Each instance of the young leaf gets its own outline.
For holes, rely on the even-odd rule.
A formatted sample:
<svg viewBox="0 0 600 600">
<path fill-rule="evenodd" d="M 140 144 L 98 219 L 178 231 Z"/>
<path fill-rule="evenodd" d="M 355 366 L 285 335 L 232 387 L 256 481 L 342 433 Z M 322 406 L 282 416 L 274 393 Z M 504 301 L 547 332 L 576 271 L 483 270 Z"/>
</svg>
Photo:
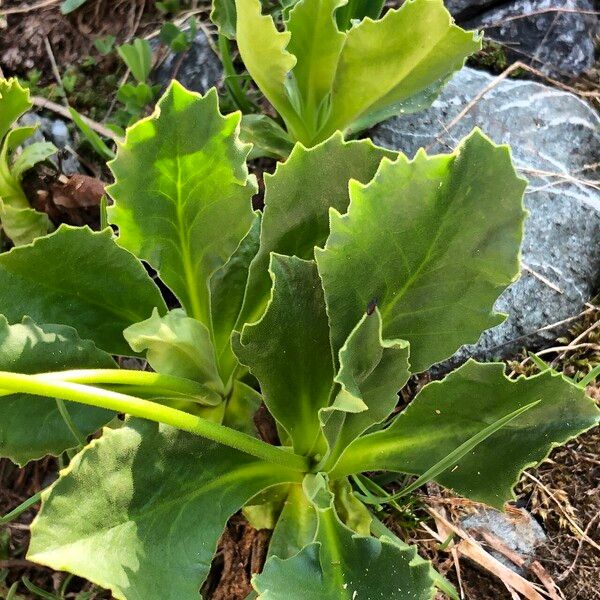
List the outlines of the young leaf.
<svg viewBox="0 0 600 600">
<path fill-rule="evenodd" d="M 243 142 L 254 144 L 248 158 L 253 159 L 263 157 L 282 158 L 286 158 L 292 150 L 294 145 L 292 141 L 285 130 L 272 119 L 266 115 L 258 114 L 242 115 L 240 138 Z"/>
<path fill-rule="evenodd" d="M 209 332 L 203 324 L 196 320 L 187 316 L 182 309 L 172 310 L 162 317 L 156 308 L 149 319 L 130 326 L 122 334 L 136 353 L 146 352 L 147 361 L 155 371 L 197 381 L 222 394 L 223 388 L 214 359 L 214 352 Z"/>
<path fill-rule="evenodd" d="M 174 81 L 159 102 L 153 116 L 139 122 L 128 130 L 125 143 L 119 146 L 117 158 L 110 163 L 116 182 L 107 189 L 116 202 L 108 209 L 110 221 L 119 227 L 119 244 L 150 263 L 177 296 L 190 316 L 209 326 L 208 280 L 211 274 L 226 262 L 248 230 L 254 216 L 250 201 L 255 189 L 254 181 L 249 179 L 245 160 L 250 148 L 238 142 L 239 113 L 224 117 L 219 113 L 216 90 L 211 90 L 204 96 L 188 91 Z"/>
<path fill-rule="evenodd" d="M 419 372 L 450 355 L 462 345 L 475 342 L 483 331 L 502 322 L 505 316 L 493 312 L 493 305 L 506 286 L 519 275 L 519 250 L 525 213 L 521 202 L 526 182 L 516 175 L 507 146 L 496 146 L 476 129 L 459 147 L 454 154 L 429 157 L 421 150 L 412 162 L 402 155 L 394 162 L 384 161 L 372 182 L 365 186 L 352 182 L 350 208 L 345 216 L 331 210 L 331 232 L 324 250 L 317 249 L 316 258 L 323 282 L 332 331 L 333 348 L 339 349 L 369 306 L 375 302 L 382 314 L 384 338 L 409 340 L 412 371 Z"/>
<path fill-rule="evenodd" d="M 46 234 L 53 227 L 47 215 L 31 208 L 28 200 L 21 186 L 21 180 L 25 172 L 39 162 L 43 161 L 56 152 L 55 145 L 45 142 L 35 143 L 23 149 L 20 154 L 15 156 L 15 150 L 35 132 L 36 127 L 19 127 L 10 129 L 11 125 L 23 114 L 32 107 L 28 90 L 22 87 L 16 79 L 4 80 L 0 78 L 0 140 L 2 141 L 0 149 L 0 223 L 7 237 L 17 246 L 29 243 L 37 237 Z"/>
<path fill-rule="evenodd" d="M 249 322 L 259 318 L 267 302 L 271 285 L 268 269 L 271 252 L 297 256 L 306 260 L 314 258 L 314 245 L 324 245 L 329 233 L 329 208 L 333 207 L 340 212 L 346 212 L 349 202 L 348 184 L 352 178 L 365 184 L 372 179 L 384 157 L 395 158 L 398 154 L 375 146 L 370 140 L 345 142 L 340 134 L 336 134 L 327 141 L 309 150 L 297 144 L 286 162 L 278 164 L 274 175 L 265 175 L 265 206 L 261 232 L 260 249 L 251 266 L 248 287 L 242 315 L 243 320 Z"/>
<path fill-rule="evenodd" d="M 300 0 L 290 12 L 286 27 L 291 35 L 287 50 L 299 59 L 292 72 L 301 100 L 300 116 L 310 136 L 315 136 L 326 117 L 329 106 L 327 102 L 336 74 L 339 59 L 346 37 L 338 29 L 333 15 L 336 9 L 347 0 Z"/>
<path fill-rule="evenodd" d="M 344 30 L 352 16 L 377 16 L 381 10 L 381 1 L 354 3 L 344 10 L 342 0 L 300 0 L 291 11 L 283 11 L 289 18 L 283 31 L 279 31 L 270 15 L 262 15 L 260 0 L 236 0 L 238 47 L 246 68 L 262 92 L 282 117 L 292 138 L 306 145 L 314 145 L 328 138 L 337 130 L 347 133 L 355 133 L 395 114 L 420 110 L 430 105 L 454 71 L 460 68 L 468 56 L 480 48 L 481 37 L 456 27 L 442 0 L 410 0 L 397 10 L 391 10 L 380 20 L 364 19 L 346 32 L 339 32 L 335 12 L 341 9 L 340 17 Z"/>
<path fill-rule="evenodd" d="M 338 27 L 342 30 L 346 30 L 350 28 L 354 21 L 360 22 L 367 17 L 373 20 L 377 20 L 380 16 L 386 0 L 348 0 L 347 4 L 341 6 L 335 13 Z"/>
<path fill-rule="evenodd" d="M 130 253 L 116 245 L 109 229 L 96 233 L 85 227 L 72 227 L 64 225 L 52 234 L 36 240 L 30 245 L 17 248 L 0 255 L 0 304 L 3 314 L 12 322 L 19 321 L 25 313 L 40 323 L 58 323 L 74 327 L 84 339 L 93 339 L 98 347 L 113 354 L 131 355 L 131 351 L 122 334 L 125 328 L 148 317 L 156 306 L 162 312 L 167 311 L 158 289 L 141 264 Z"/>
<path fill-rule="evenodd" d="M 269 556 L 276 556 L 281 559 L 287 559 L 297 554 L 305 547 L 313 542 L 317 529 L 317 514 L 313 504 L 307 499 L 301 484 L 289 485 L 289 491 L 273 532 L 269 546 Z"/>
<path fill-rule="evenodd" d="M 455 25 L 442 0 L 412 0 L 404 3 L 398 10 L 391 10 L 379 21 L 367 19 L 349 30 L 341 53 L 332 88 L 330 117 L 322 129 L 318 141 L 327 137 L 335 130 L 357 132 L 395 114 L 413 112 L 427 108 L 433 101 L 454 71 L 462 67 L 467 57 L 481 48 L 481 37 L 471 32 L 465 31 Z"/>
<path fill-rule="evenodd" d="M 408 357 L 409 353 L 408 343 L 401 340 L 383 340 L 381 334 L 382 325 L 380 311 L 376 309 L 371 315 L 365 314 L 340 351 L 340 368 L 335 380 L 341 387 L 332 405 L 319 411 L 323 432 L 328 442 L 330 452 L 325 463 L 331 466 L 351 442 L 373 425 L 381 422 L 392 412 L 398 401 L 397 393 L 406 383 L 410 376 Z"/>
<path fill-rule="evenodd" d="M 136 38 L 132 44 L 125 44 L 118 47 L 117 51 L 135 78 L 139 83 L 146 83 L 152 69 L 152 48 L 147 40 Z"/>
<path fill-rule="evenodd" d="M 262 319 L 254 325 L 245 325 L 235 350 L 241 362 L 249 367 L 260 383 L 267 407 L 275 418 L 291 436 L 296 454 L 307 454 L 314 448 L 319 436 L 318 410 L 328 404 L 333 375 L 332 358 L 328 335 L 328 325 L 320 279 L 314 262 L 272 253 L 270 271 L 273 281 L 272 298 Z"/>
<path fill-rule="evenodd" d="M 554 446 L 564 443 L 600 422 L 600 412 L 582 390 L 558 374 L 549 371 L 529 378 L 508 379 L 504 374 L 504 365 L 500 363 L 482 364 L 471 360 L 442 380 L 428 384 L 386 430 L 368 435 L 355 441 L 342 457 L 336 473 L 382 469 L 417 474 L 423 473 L 486 427 L 519 409 L 531 404 L 535 405 L 479 444 L 450 469 L 435 478 L 438 482 L 469 498 L 501 508 L 505 502 L 515 498 L 512 489 L 522 470 L 542 461 Z"/>
<path fill-rule="evenodd" d="M 257 212 L 253 222 L 248 232 L 227 262 L 213 274 L 210 280 L 210 307 L 214 349 L 217 362 L 223 381 L 227 382 L 238 363 L 231 347 L 231 335 L 236 326 L 241 309 L 247 284 L 249 267 L 258 250 L 261 221 L 261 213 Z"/>
<path fill-rule="evenodd" d="M 212 21 L 218 28 L 220 35 L 223 35 L 229 39 L 235 39 L 236 35 L 236 22 L 237 18 L 236 11 L 236 5 L 235 0 L 212 0 L 212 10 L 210 16 Z"/>
<path fill-rule="evenodd" d="M 20 324 L 9 325 L 5 317 L 0 316 L 0 371 L 9 371 L 21 373 L 35 373 L 76 368 L 109 368 L 117 367 L 109 355 L 95 347 L 92 341 L 80 339 L 75 330 L 69 327 L 58 325 L 37 325 L 26 316 Z M 38 459 L 48 454 L 58 455 L 67 449 L 77 446 L 78 442 L 63 419 L 54 400 L 21 394 L 0 395 L 0 456 L 7 457 L 21 466 L 31 460 Z M 113 418 L 113 412 L 74 403 L 65 403 L 69 416 L 81 434 L 86 436 L 94 432 Z"/>
<path fill-rule="evenodd" d="M 429 565 L 419 558 L 415 548 L 397 544 L 390 538 L 383 537 L 379 539 L 358 535 L 341 523 L 333 507 L 322 505 L 317 500 L 318 529 L 314 543 L 307 546 L 298 554 L 286 560 L 273 556 L 269 558 L 262 573 L 253 577 L 253 585 L 262 600 L 351 600 L 355 598 L 372 598 L 429 600 L 433 595 L 433 580 L 430 575 Z"/>
<path fill-rule="evenodd" d="M 88 141 L 99 156 L 106 160 L 110 160 L 114 158 L 115 154 L 102 139 L 88 124 L 78 112 L 69 106 L 69 111 L 72 119 L 79 130 Z"/>
<path fill-rule="evenodd" d="M 0 105 L 2 109 L 0 112 L 0 140 L 6 136 L 14 122 L 22 115 L 31 108 L 32 104 L 29 98 L 29 91 L 21 86 L 17 79 L 0 79 Z"/>
<path fill-rule="evenodd" d="M 236 0 L 237 20 L 237 42 L 240 53 L 247 69 L 264 95 L 282 116 L 294 138 L 300 140 L 306 137 L 303 126 L 297 115 L 293 100 L 290 100 L 289 83 L 289 73 L 296 63 L 296 59 L 286 48 L 290 40 L 290 32 L 278 32 L 271 16 L 262 15 L 262 6 L 260 0 Z"/>
<path fill-rule="evenodd" d="M 181 600 L 197 600 L 199 587 L 208 573 L 217 542 L 228 519 L 256 494 L 273 485 L 297 481 L 300 474 L 251 457 L 240 452 L 167 427 L 130 419 L 126 426 L 118 430 L 105 430 L 103 437 L 94 441 L 76 457 L 48 492 L 44 492 L 42 509 L 31 527 L 32 537 L 28 558 L 56 569 L 69 571 L 111 590 L 115 598 L 127 600 L 146 600 L 157 597 Z"/>
</svg>

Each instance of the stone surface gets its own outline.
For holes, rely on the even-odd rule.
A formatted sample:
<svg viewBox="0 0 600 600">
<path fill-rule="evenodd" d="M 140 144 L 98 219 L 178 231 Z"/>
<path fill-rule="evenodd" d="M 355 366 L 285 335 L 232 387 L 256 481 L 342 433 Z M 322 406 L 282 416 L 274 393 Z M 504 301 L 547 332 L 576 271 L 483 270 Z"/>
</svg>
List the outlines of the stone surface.
<svg viewBox="0 0 600 600">
<path fill-rule="evenodd" d="M 24 143 L 27 145 L 35 142 L 48 141 L 53 143 L 59 150 L 59 155 L 52 158 L 55 162 L 60 159 L 61 170 L 64 174 L 69 175 L 83 172 L 83 168 L 78 160 L 68 148 L 73 149 L 77 146 L 65 121 L 41 116 L 33 112 L 24 114 L 19 121 L 19 125 L 28 126 L 38 125 L 38 130 Z"/>
<path fill-rule="evenodd" d="M 157 83 L 166 87 L 175 73 L 175 78 L 188 89 L 202 93 L 208 91 L 211 87 L 219 85 L 223 76 L 221 63 L 219 58 L 211 47 L 204 32 L 199 30 L 190 48 L 182 58 L 181 54 L 169 53 L 165 59 L 155 71 L 154 78 Z"/>
<path fill-rule="evenodd" d="M 574 76 L 593 66 L 595 58 L 595 37 L 600 31 L 600 16 L 591 13 L 599 9 L 596 0 L 447 0 L 447 7 L 464 27 L 484 28 L 486 37 L 503 44 L 510 58 L 522 60 L 543 71 L 553 75 Z"/>
<path fill-rule="evenodd" d="M 477 125 L 496 142 L 511 145 L 514 160 L 520 172 L 530 183 L 525 196 L 525 203 L 530 212 L 526 223 L 523 250 L 524 269 L 521 278 L 507 289 L 497 302 L 496 309 L 510 315 L 503 324 L 484 333 L 476 345 L 463 348 L 456 361 L 469 355 L 487 359 L 507 357 L 523 347 L 535 349 L 556 338 L 560 327 L 539 331 L 544 327 L 578 314 L 600 288 L 600 190 L 587 182 L 598 181 L 600 172 L 588 167 L 600 161 L 600 118 L 590 106 L 571 94 L 533 82 L 521 80 L 504 80 L 485 94 L 457 124 L 448 131 L 447 127 L 459 112 L 494 80 L 489 74 L 467 68 L 457 74 L 431 108 L 423 113 L 391 119 L 371 131 L 375 143 L 413 155 L 421 145 L 432 153 L 447 152 Z"/>
<path fill-rule="evenodd" d="M 497 538 L 518 555 L 528 564 L 534 560 L 535 549 L 546 540 L 546 536 L 541 526 L 532 518 L 530 514 L 522 509 L 513 509 L 509 512 L 504 513 L 493 509 L 481 509 L 475 513 L 461 520 L 461 527 L 477 538 L 482 539 L 481 533 L 484 532 Z M 511 561 L 502 554 L 493 550 L 491 554 L 508 567 L 520 573 L 520 569 Z"/>
</svg>

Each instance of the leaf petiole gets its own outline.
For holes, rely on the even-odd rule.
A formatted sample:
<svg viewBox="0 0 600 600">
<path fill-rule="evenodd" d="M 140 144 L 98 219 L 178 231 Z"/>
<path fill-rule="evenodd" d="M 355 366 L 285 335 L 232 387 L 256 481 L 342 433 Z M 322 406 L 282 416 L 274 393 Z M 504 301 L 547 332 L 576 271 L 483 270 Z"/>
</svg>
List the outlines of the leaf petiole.
<svg viewBox="0 0 600 600">
<path fill-rule="evenodd" d="M 85 384 L 100 384 L 145 388 L 154 396 L 177 397 L 183 396 L 190 401 L 211 406 L 218 405 L 223 399 L 218 393 L 204 385 L 192 380 L 175 376 L 144 371 L 121 369 L 79 369 L 36 374 L 32 376 L 45 380 L 61 381 Z M 12 393 L 0 389 L 0 396 Z"/>
<path fill-rule="evenodd" d="M 0 389 L 16 393 L 61 399 L 102 408 L 169 425 L 205 438 L 231 447 L 271 463 L 299 471 L 308 472 L 309 466 L 307 458 L 268 444 L 246 434 L 191 414 L 150 401 L 112 391 L 72 382 L 40 378 L 40 376 L 0 371 Z"/>
</svg>

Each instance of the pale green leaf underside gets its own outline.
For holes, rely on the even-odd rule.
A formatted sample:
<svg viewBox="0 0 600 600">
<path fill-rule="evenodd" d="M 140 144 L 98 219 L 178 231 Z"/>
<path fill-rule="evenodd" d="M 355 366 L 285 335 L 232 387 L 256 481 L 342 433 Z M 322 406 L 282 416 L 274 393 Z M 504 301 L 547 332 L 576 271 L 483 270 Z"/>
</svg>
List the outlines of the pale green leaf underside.
<svg viewBox="0 0 600 600">
<path fill-rule="evenodd" d="M 278 164 L 274 175 L 265 175 L 265 205 L 261 231 L 260 248 L 256 257 L 252 262 L 242 317 L 245 322 L 256 321 L 262 314 L 269 297 L 271 285 L 268 269 L 271 251 L 310 260 L 314 258 L 314 246 L 323 246 L 329 233 L 329 208 L 333 207 L 340 212 L 346 212 L 349 202 L 348 184 L 351 179 L 366 183 L 373 178 L 383 157 L 395 158 L 397 153 L 374 146 L 370 140 L 345 142 L 339 133 L 310 150 L 297 143 L 286 162 Z"/>
<path fill-rule="evenodd" d="M 395 600 L 429 600 L 433 594 L 433 581 L 429 574 L 429 565 L 417 557 L 416 548 L 397 545 L 389 538 L 376 538 L 357 535 L 341 523 L 333 509 L 319 510 L 319 523 L 315 543 L 306 546 L 298 555 L 286 560 L 271 556 L 261 573 L 253 578 L 253 584 L 261 600 L 353 600 L 361 598 Z"/>
<path fill-rule="evenodd" d="M 173 309 L 163 316 L 155 309 L 151 317 L 144 321 L 135 324 L 124 330 L 124 337 L 136 353 L 146 352 L 146 357 L 151 367 L 158 372 L 194 380 L 206 385 L 218 392 L 222 392 L 222 385 L 214 359 L 214 353 L 209 331 L 202 323 L 186 315 L 182 309 Z"/>
<path fill-rule="evenodd" d="M 111 368 L 116 366 L 110 355 L 96 348 L 90 340 L 81 340 L 74 329 L 59 325 L 37 325 L 27 317 L 19 324 L 9 325 L 5 318 L 0 315 L 0 370 L 29 374 L 78 368 Z M 21 465 L 49 454 L 58 455 L 67 449 L 78 445 L 78 441 L 65 423 L 58 410 L 55 400 L 51 398 L 41 398 L 24 394 L 13 394 L 0 397 L 0 456 L 4 456 Z M 66 402 L 66 407 L 72 420 L 82 435 L 90 435 L 112 419 L 114 413 L 92 407 Z"/>
<path fill-rule="evenodd" d="M 371 315 L 365 314 L 340 351 L 340 367 L 335 380 L 341 386 L 331 406 L 321 410 L 320 415 L 323 431 L 331 450 L 326 463 L 331 466 L 350 443 L 373 425 L 382 422 L 394 409 L 398 401 L 397 393 L 406 383 L 410 377 L 408 343 L 400 340 L 383 340 L 381 336 L 382 322 L 377 308 Z"/>
<path fill-rule="evenodd" d="M 411 372 L 419 372 L 453 354 L 461 345 L 475 342 L 483 331 L 502 322 L 505 317 L 492 311 L 499 294 L 520 275 L 519 252 L 525 215 L 522 203 L 525 181 L 517 176 L 507 146 L 496 146 L 476 129 L 453 154 L 428 157 L 422 150 L 411 162 L 401 154 L 395 162 L 384 160 L 375 178 L 365 186 L 353 182 L 350 190 L 351 202 L 346 215 L 331 210 L 331 231 L 324 250 L 317 249 L 316 254 L 330 317 L 333 348 L 339 350 L 368 307 L 376 304 L 382 313 L 384 339 L 402 339 L 410 342 Z"/>
<path fill-rule="evenodd" d="M 208 573 L 217 542 L 229 517 L 261 490 L 280 483 L 297 481 L 298 475 L 234 450 L 170 428 L 131 419 L 121 430 L 105 430 L 102 438 L 93 442 L 75 458 L 44 498 L 42 509 L 32 526 L 32 538 L 28 558 L 38 563 L 77 574 L 112 591 L 115 598 L 127 600 L 197 600 L 200 586 Z"/>
<path fill-rule="evenodd" d="M 501 508 L 506 501 L 513 499 L 512 488 L 522 470 L 536 464 L 547 456 L 553 446 L 564 443 L 600 422 L 600 411 L 582 389 L 569 382 L 559 374 L 548 371 L 530 378 L 508 379 L 504 374 L 505 365 L 501 363 L 482 364 L 471 360 L 442 380 L 428 384 L 386 430 L 368 435 L 354 442 L 341 459 L 339 472 L 387 470 L 418 474 L 423 473 L 480 431 L 514 411 L 533 403 L 538 403 L 474 448 L 453 467 L 436 478 L 438 482 L 469 498 Z"/>
<path fill-rule="evenodd" d="M 319 434 L 318 410 L 327 405 L 333 378 L 332 358 L 330 349 L 327 318 L 319 276 L 314 262 L 280 255 L 272 254 L 270 269 L 273 280 L 272 298 L 262 319 L 255 324 L 244 326 L 236 351 L 241 363 L 249 367 L 260 383 L 265 402 L 271 413 L 290 435 L 296 452 L 306 454 L 313 448 Z"/>
<path fill-rule="evenodd" d="M 131 351 L 122 334 L 125 328 L 150 316 L 155 306 L 162 312 L 167 309 L 158 289 L 139 261 L 127 251 L 116 245 L 109 228 L 96 233 L 85 227 L 72 227 L 63 225 L 56 232 L 36 240 L 31 245 L 19 247 L 0 255 L 0 304 L 3 313 L 10 322 L 19 322 L 25 314 L 39 323 L 57 323 L 74 327 L 82 338 L 93 340 L 98 347 L 112 354 L 130 355 Z"/>
<path fill-rule="evenodd" d="M 216 90 L 211 90 L 204 96 L 186 90 L 174 81 L 158 103 L 154 115 L 141 121 L 128 130 L 125 142 L 119 146 L 116 159 L 110 163 L 116 182 L 107 189 L 116 202 L 109 210 L 110 221 L 119 227 L 119 244 L 150 263 L 182 303 L 189 315 L 209 326 L 208 280 L 211 274 L 225 263 L 249 228 L 253 218 L 251 198 L 255 190 L 254 180 L 249 178 L 245 161 L 250 147 L 241 143 L 238 138 L 240 117 L 238 113 L 223 117 L 219 112 Z"/>
</svg>

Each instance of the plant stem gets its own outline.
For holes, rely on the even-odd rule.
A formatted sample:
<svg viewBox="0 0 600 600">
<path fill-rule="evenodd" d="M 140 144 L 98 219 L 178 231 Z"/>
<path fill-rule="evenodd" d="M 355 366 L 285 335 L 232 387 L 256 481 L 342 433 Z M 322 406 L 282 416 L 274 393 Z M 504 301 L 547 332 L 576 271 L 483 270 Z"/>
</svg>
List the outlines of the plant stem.
<svg viewBox="0 0 600 600">
<path fill-rule="evenodd" d="M 226 36 L 219 34 L 218 39 L 218 45 L 225 76 L 225 82 L 230 93 L 234 101 L 240 110 L 245 114 L 253 112 L 253 108 L 239 84 L 238 75 L 235 69 L 231 55 L 230 42 Z"/>
<path fill-rule="evenodd" d="M 85 384 L 101 384 L 146 387 L 155 395 L 175 397 L 184 396 L 191 401 L 213 406 L 219 404 L 222 399 L 218 393 L 197 382 L 185 378 L 145 371 L 120 369 L 79 369 L 44 373 L 32 376 L 45 380 L 62 381 Z M 12 393 L 0 389 L 0 396 Z"/>
<path fill-rule="evenodd" d="M 308 472 L 308 459 L 278 447 L 270 445 L 246 434 L 191 414 L 146 400 L 108 390 L 104 390 L 82 384 L 49 379 L 45 380 L 39 375 L 30 375 L 0 371 L 0 389 L 8 390 L 14 393 L 22 393 L 71 401 L 102 408 L 169 425 L 205 438 L 231 447 L 261 459 L 295 470 L 304 472 Z"/>
<path fill-rule="evenodd" d="M 77 426 L 72 419 L 67 407 L 62 399 L 56 398 L 55 401 L 57 405 L 58 410 L 66 425 L 75 439 L 80 449 L 84 447 L 87 442 L 86 438 L 79 430 Z"/>
</svg>

